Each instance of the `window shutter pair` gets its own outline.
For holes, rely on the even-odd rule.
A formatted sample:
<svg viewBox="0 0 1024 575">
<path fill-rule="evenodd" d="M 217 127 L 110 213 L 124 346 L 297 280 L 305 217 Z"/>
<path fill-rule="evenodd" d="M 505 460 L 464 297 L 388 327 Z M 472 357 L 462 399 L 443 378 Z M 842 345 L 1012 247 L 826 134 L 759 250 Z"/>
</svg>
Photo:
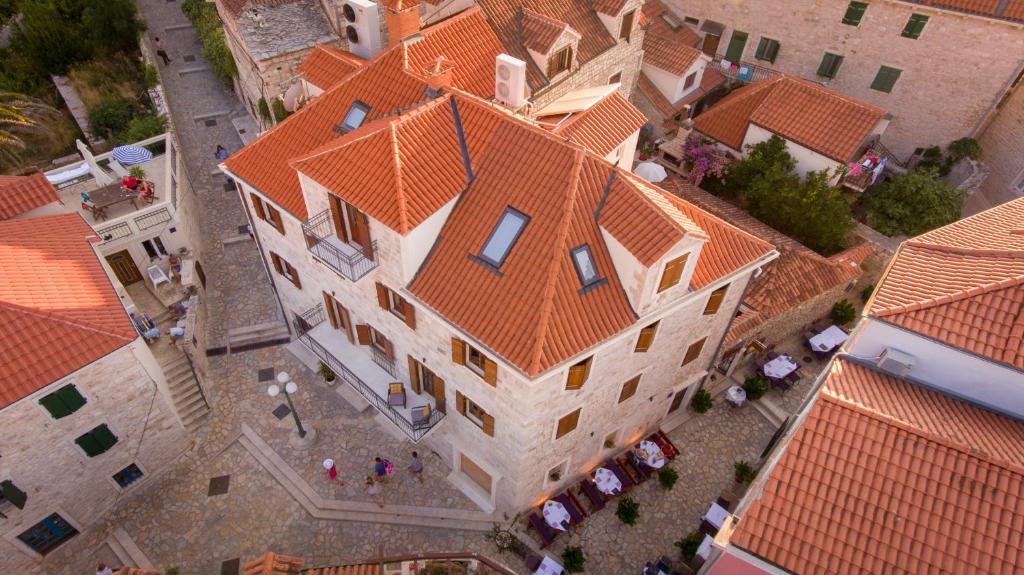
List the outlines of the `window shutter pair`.
<svg viewBox="0 0 1024 575">
<path fill-rule="evenodd" d="M 290 281 L 299 289 L 302 287 L 298 272 L 291 264 L 273 252 L 269 252 L 273 266 L 276 272 Z M 291 275 L 291 279 L 287 277 Z"/>
<path fill-rule="evenodd" d="M 25 492 L 16 487 L 11 480 L 6 480 L 0 483 L 0 492 L 6 500 L 19 509 L 23 509 L 27 500 L 27 496 Z"/>
<path fill-rule="evenodd" d="M 647 352 L 652 344 L 656 334 L 658 326 L 660 322 L 656 322 L 642 329 L 638 338 L 634 351 L 637 352 Z"/>
<path fill-rule="evenodd" d="M 637 375 L 626 382 L 623 386 L 618 401 L 620 403 L 635 395 L 639 383 L 641 379 L 641 375 Z"/>
<path fill-rule="evenodd" d="M 929 19 L 929 16 L 921 14 L 912 14 L 909 19 L 904 29 L 901 34 L 904 37 L 915 39 L 919 38 L 925 26 Z"/>
<path fill-rule="evenodd" d="M 881 66 L 876 76 L 871 85 L 871 89 L 887 93 L 891 92 L 902 71 L 901 70 L 885 66 Z"/>
<path fill-rule="evenodd" d="M 568 377 L 566 385 L 566 390 L 578 390 L 583 386 L 589 375 L 592 357 L 584 360 L 574 365 L 569 368 Z"/>
<path fill-rule="evenodd" d="M 403 318 L 406 324 L 411 329 L 415 331 L 416 327 L 415 310 L 409 302 L 395 293 L 394 297 L 403 301 Z M 388 311 L 392 311 L 391 302 L 389 298 L 389 291 L 393 291 L 388 288 L 378 281 L 376 287 L 377 296 L 379 307 Z"/>
<path fill-rule="evenodd" d="M 563 417 L 558 421 L 558 425 L 556 433 L 556 439 L 560 438 L 577 428 L 580 413 L 582 408 L 578 408 L 577 410 Z"/>
<path fill-rule="evenodd" d="M 868 4 L 860 1 L 851 1 L 843 18 L 842 23 L 847 25 L 856 26 L 860 23 L 866 11 Z"/>
<path fill-rule="evenodd" d="M 707 338 L 705 337 L 700 340 L 692 344 L 687 348 L 682 365 L 685 366 L 698 358 L 701 353 Z"/>
<path fill-rule="evenodd" d="M 90 458 L 101 454 L 117 443 L 118 439 L 109 429 L 107 425 L 103 424 L 78 437 L 75 441 Z"/>
<path fill-rule="evenodd" d="M 713 291 L 708 301 L 704 310 L 703 315 L 711 315 L 717 313 L 723 301 L 729 286 L 727 285 L 719 288 Z"/>
<path fill-rule="evenodd" d="M 817 75 L 829 78 L 835 78 L 838 72 L 838 70 L 843 60 L 843 57 L 838 55 L 826 52 L 821 62 L 817 71 Z"/>
<path fill-rule="evenodd" d="M 657 291 L 661 292 L 669 288 L 678 284 L 685 268 L 688 257 L 688 254 L 670 260 L 666 265 Z"/>
<path fill-rule="evenodd" d="M 776 60 L 780 46 L 779 42 L 773 39 L 762 37 L 759 42 L 758 48 L 755 53 L 755 58 L 761 60 L 767 61 L 772 63 Z"/>
<path fill-rule="evenodd" d="M 55 419 L 60 419 L 75 412 L 86 403 L 85 399 L 78 391 L 73 384 L 68 384 L 40 399 L 40 403 L 51 415 Z"/>
</svg>

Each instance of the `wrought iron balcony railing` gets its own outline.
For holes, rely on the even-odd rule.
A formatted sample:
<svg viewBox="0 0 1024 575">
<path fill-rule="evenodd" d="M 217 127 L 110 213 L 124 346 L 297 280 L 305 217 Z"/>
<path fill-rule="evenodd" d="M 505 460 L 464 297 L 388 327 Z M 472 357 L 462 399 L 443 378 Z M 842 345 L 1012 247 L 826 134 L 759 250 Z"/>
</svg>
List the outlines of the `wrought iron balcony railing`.
<svg viewBox="0 0 1024 575">
<path fill-rule="evenodd" d="M 352 281 L 357 281 L 376 267 L 376 242 L 372 240 L 369 248 L 369 256 L 362 250 L 354 248 L 344 249 L 330 239 L 336 237 L 330 210 L 325 210 L 303 223 L 302 227 L 308 249 L 313 256 L 340 275 Z"/>
</svg>

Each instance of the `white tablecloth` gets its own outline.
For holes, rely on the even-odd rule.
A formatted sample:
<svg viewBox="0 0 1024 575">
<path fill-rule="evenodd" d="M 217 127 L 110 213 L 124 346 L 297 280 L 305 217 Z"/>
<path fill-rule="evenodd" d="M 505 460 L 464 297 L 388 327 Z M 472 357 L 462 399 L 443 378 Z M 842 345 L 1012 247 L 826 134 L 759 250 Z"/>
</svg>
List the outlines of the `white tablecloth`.
<svg viewBox="0 0 1024 575">
<path fill-rule="evenodd" d="M 769 377 L 775 379 L 781 379 L 788 375 L 797 369 L 798 365 L 787 355 L 780 355 L 780 356 L 764 364 L 763 369 L 764 373 Z"/>
<path fill-rule="evenodd" d="M 536 575 L 560 575 L 564 574 L 564 568 L 551 558 L 545 555 L 540 565 L 537 570 L 533 572 Z"/>
<path fill-rule="evenodd" d="M 549 500 L 544 504 L 543 513 L 545 520 L 550 527 L 566 532 L 566 528 L 561 524 L 570 522 L 571 518 L 565 507 L 559 502 L 553 500 Z"/>
<path fill-rule="evenodd" d="M 824 352 L 830 351 L 845 342 L 848 336 L 841 328 L 833 325 L 827 328 L 820 333 L 812 337 L 809 341 L 813 349 Z"/>
<path fill-rule="evenodd" d="M 725 399 L 729 402 L 737 406 L 740 406 L 744 404 L 746 400 L 746 392 L 742 387 L 734 385 L 727 389 L 725 395 Z"/>
<path fill-rule="evenodd" d="M 641 450 L 646 453 L 645 462 L 651 467 L 657 469 L 663 467 L 665 463 L 665 457 L 659 446 L 656 443 L 646 440 L 640 442 Z"/>
<path fill-rule="evenodd" d="M 720 530 L 725 520 L 730 515 L 729 511 L 722 507 L 716 502 L 711 505 L 707 513 L 705 514 L 704 519 L 713 525 Z"/>
<path fill-rule="evenodd" d="M 705 536 L 701 544 L 696 552 L 696 556 L 697 556 L 707 561 L 712 546 L 713 538 L 710 536 L 705 534 Z"/>
<path fill-rule="evenodd" d="M 595 475 L 595 482 L 597 487 L 601 492 L 609 495 L 613 495 L 617 492 L 621 492 L 622 486 L 621 481 L 617 478 L 613 472 L 605 468 L 601 467 L 596 470 Z"/>
</svg>

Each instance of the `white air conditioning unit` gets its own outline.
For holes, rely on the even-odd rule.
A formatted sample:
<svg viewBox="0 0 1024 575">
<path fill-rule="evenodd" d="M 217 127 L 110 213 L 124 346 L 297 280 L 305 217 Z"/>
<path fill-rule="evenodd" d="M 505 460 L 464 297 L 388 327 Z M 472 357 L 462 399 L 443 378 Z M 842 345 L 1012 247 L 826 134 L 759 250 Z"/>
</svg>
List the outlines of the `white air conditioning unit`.
<svg viewBox="0 0 1024 575">
<path fill-rule="evenodd" d="M 877 366 L 882 370 L 886 372 L 900 377 L 905 376 L 912 370 L 916 363 L 916 359 L 911 355 L 893 348 L 886 348 L 879 357 L 877 361 Z"/>
<path fill-rule="evenodd" d="M 506 54 L 500 54 L 496 58 L 495 92 L 497 101 L 513 109 L 517 108 L 526 103 L 526 63 Z"/>
<path fill-rule="evenodd" d="M 346 0 L 342 7 L 342 15 L 340 19 L 341 35 L 347 39 L 350 52 L 364 59 L 371 59 L 381 51 L 380 16 L 376 2 L 367 0 Z"/>
</svg>

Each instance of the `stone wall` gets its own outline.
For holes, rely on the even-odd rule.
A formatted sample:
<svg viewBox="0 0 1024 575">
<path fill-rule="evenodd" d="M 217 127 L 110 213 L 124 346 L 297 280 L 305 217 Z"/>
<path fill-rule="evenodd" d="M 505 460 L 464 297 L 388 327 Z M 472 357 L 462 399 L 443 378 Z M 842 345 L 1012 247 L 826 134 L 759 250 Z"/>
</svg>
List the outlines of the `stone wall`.
<svg viewBox="0 0 1024 575">
<path fill-rule="evenodd" d="M 59 513 L 81 532 L 96 521 L 117 498 L 133 491 L 176 459 L 188 446 L 186 432 L 176 417 L 157 380 L 163 379 L 155 360 L 144 342 L 139 339 L 1 410 L 0 421 L 5 432 L 0 438 L 0 480 L 10 480 L 28 496 L 24 510 L 9 506 L 3 509 L 7 519 L 0 518 L 0 573 L 36 573 L 39 557 L 17 539 L 17 535 L 52 513 Z M 53 419 L 39 403 L 39 399 L 72 382 L 88 402 L 74 413 L 60 419 Z M 103 454 L 90 458 L 74 443 L 77 437 L 102 424 L 106 424 L 118 439 L 117 443 Z M 135 462 L 146 475 L 123 490 L 115 483 L 111 476 Z"/>
<path fill-rule="evenodd" d="M 719 0 L 669 0 L 670 7 L 679 14 L 704 20 L 709 18 L 726 26 L 717 52 L 724 54 L 735 29 L 749 33 L 742 60 L 802 76 L 886 109 L 894 118 L 882 140 L 896 156 L 905 159 L 919 147 L 940 146 L 973 133 L 983 123 L 1020 70 L 1024 51 L 1024 25 L 891 0 L 871 2 L 858 27 L 841 24 L 849 2 L 845 0 L 815 0 L 723 2 Z M 903 70 L 891 94 L 869 88 L 881 65 Z M 775 64 L 753 59 L 760 38 L 767 37 L 780 41 L 781 45 Z M 826 51 L 845 57 L 835 79 L 828 80 L 815 73 Z M 924 14 L 930 18 L 918 40 L 900 36 L 911 14 Z"/>
<path fill-rule="evenodd" d="M 1024 178 L 1024 86 L 1022 81 L 1014 91 L 1002 104 L 998 114 L 979 139 L 983 151 L 982 160 L 990 171 L 979 192 L 986 198 L 972 212 L 979 211 L 992 205 L 1018 197 L 1021 193 L 1015 190 L 1015 186 L 1024 186 L 1021 182 Z M 975 203 L 969 200 L 968 207 Z"/>
</svg>

